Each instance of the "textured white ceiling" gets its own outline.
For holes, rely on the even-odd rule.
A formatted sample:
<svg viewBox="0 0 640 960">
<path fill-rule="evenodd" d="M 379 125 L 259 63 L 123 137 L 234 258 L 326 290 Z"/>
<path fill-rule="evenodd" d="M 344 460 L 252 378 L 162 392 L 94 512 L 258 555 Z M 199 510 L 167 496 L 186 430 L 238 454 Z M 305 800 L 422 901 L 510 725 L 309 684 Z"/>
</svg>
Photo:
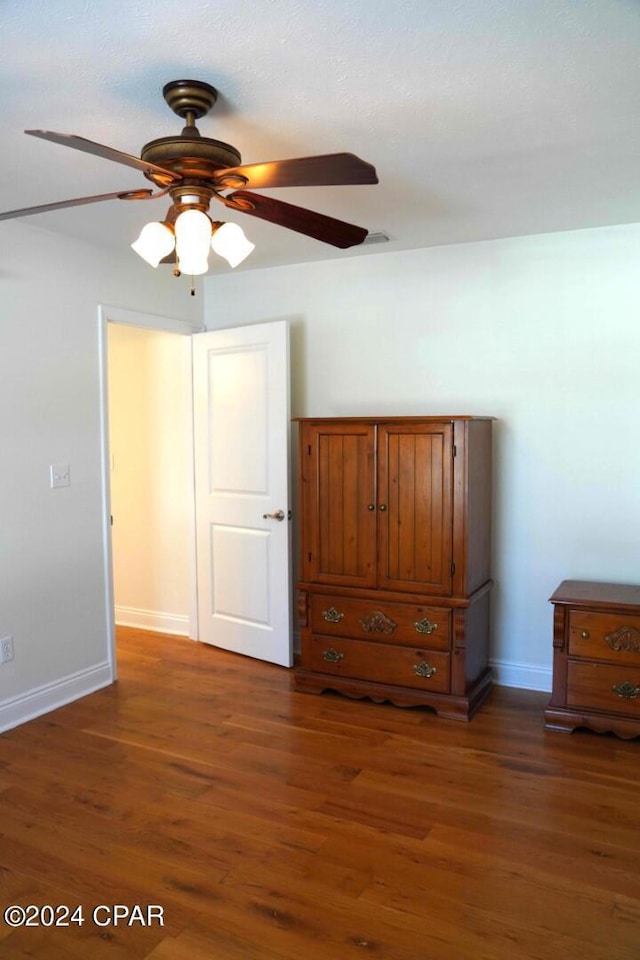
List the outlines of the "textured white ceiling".
<svg viewBox="0 0 640 960">
<path fill-rule="evenodd" d="M 171 79 L 204 79 L 220 90 L 218 104 L 199 124 L 202 134 L 236 145 L 245 163 L 348 150 L 377 166 L 380 185 L 268 191 L 272 195 L 392 236 L 388 245 L 343 252 L 277 226 L 235 215 L 257 247 L 245 268 L 357 255 L 364 249 L 382 252 L 439 244 L 640 221 L 640 4 L 635 0 L 245 0 L 223 3 L 210 0 L 24 0 L 0 3 L 1 91 L 0 211 L 79 196 L 148 186 L 142 174 L 123 166 L 24 135 L 23 129 L 40 128 L 79 135 L 136 155 L 147 140 L 179 133 L 182 124 L 162 100 L 162 86 Z M 38 215 L 24 220 L 44 229 L 126 248 L 145 221 L 163 216 L 166 200 L 146 204 L 115 201 Z M 9 241 L 11 221 L 0 223 L 0 243 Z M 215 269 L 229 270 L 222 260 Z"/>
</svg>

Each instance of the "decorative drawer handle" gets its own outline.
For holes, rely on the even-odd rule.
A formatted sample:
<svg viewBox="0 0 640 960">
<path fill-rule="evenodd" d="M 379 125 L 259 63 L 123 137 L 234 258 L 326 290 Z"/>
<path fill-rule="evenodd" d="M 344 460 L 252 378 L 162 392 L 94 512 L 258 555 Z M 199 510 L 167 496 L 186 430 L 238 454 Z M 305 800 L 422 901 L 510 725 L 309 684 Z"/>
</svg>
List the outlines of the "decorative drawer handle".
<svg viewBox="0 0 640 960">
<path fill-rule="evenodd" d="M 625 681 L 618 684 L 614 684 L 612 687 L 612 691 L 618 696 L 624 699 L 632 700 L 640 697 L 640 686 L 636 686 L 632 681 Z"/>
<path fill-rule="evenodd" d="M 413 665 L 413 669 L 416 675 L 422 678 L 426 678 L 428 679 L 434 676 L 437 672 L 437 668 L 429 664 L 425 661 L 422 661 L 418 664 Z"/>
<path fill-rule="evenodd" d="M 614 632 L 604 637 L 604 640 L 611 650 L 615 652 L 640 652 L 640 632 L 635 626 L 623 626 Z"/>
<path fill-rule="evenodd" d="M 339 623 L 344 617 L 344 613 L 340 612 L 334 607 L 330 607 L 330 608 L 322 612 L 322 617 L 327 621 L 333 623 Z"/>
<path fill-rule="evenodd" d="M 438 629 L 438 625 L 425 617 L 425 618 L 414 623 L 414 627 L 417 633 L 429 635 Z"/>
<path fill-rule="evenodd" d="M 329 648 L 323 652 L 323 658 L 326 662 L 333 663 L 337 663 L 344 659 L 344 654 L 338 651 L 333 648 Z"/>
<path fill-rule="evenodd" d="M 381 633 L 389 635 L 393 634 L 397 627 L 397 623 L 387 615 L 380 611 L 373 611 L 366 617 L 360 619 L 359 623 L 363 630 L 368 633 Z"/>
<path fill-rule="evenodd" d="M 588 639 L 590 635 L 589 631 L 585 630 L 583 630 L 580 635 L 582 639 Z"/>
</svg>

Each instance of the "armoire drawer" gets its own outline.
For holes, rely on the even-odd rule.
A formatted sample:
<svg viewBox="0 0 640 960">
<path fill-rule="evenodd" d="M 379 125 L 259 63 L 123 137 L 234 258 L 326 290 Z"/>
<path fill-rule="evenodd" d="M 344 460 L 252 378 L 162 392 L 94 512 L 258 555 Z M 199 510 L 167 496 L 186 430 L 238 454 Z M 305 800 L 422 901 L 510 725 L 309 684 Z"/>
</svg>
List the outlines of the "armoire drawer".
<svg viewBox="0 0 640 960">
<path fill-rule="evenodd" d="M 618 713 L 640 720 L 640 667 L 634 668 L 603 663 L 570 660 L 568 664 L 567 677 L 567 706 L 573 708 L 592 709 L 609 713 Z"/>
<path fill-rule="evenodd" d="M 451 609 L 436 607 L 415 604 L 393 603 L 385 602 L 383 597 L 376 601 L 349 598 L 339 595 L 325 595 L 315 594 L 310 597 L 312 631 L 317 634 L 416 647 L 428 646 L 429 649 L 448 650 L 450 646 Z"/>
<path fill-rule="evenodd" d="M 427 649 L 385 644 L 378 642 L 351 640 L 328 636 L 312 636 L 303 652 L 304 667 L 316 672 L 426 690 L 441 693 L 448 693 L 450 688 L 450 657 L 448 653 Z"/>
<path fill-rule="evenodd" d="M 640 667 L 640 616 L 596 611 L 571 610 L 569 614 L 569 639 L 568 652 L 571 657 L 591 658 Z"/>
</svg>

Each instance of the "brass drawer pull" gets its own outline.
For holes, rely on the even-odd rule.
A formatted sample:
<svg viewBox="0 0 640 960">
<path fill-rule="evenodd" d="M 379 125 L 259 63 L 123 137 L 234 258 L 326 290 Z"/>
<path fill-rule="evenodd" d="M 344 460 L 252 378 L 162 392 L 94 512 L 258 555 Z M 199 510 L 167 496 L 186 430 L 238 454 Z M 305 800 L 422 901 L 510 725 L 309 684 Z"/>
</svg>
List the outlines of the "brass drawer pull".
<svg viewBox="0 0 640 960">
<path fill-rule="evenodd" d="M 590 634 L 588 630 L 583 630 L 580 635 L 582 639 L 589 639 Z"/>
<path fill-rule="evenodd" d="M 425 635 L 428 635 L 434 632 L 438 629 L 438 625 L 426 618 L 426 617 L 414 623 L 414 627 L 417 633 Z"/>
<path fill-rule="evenodd" d="M 413 669 L 416 675 L 422 678 L 431 679 L 437 672 L 437 668 L 429 664 L 425 661 L 422 661 L 418 664 L 413 665 Z"/>
<path fill-rule="evenodd" d="M 326 662 L 333 663 L 337 663 L 344 659 L 344 654 L 338 651 L 333 648 L 329 648 L 323 652 L 323 658 Z"/>
<path fill-rule="evenodd" d="M 638 698 L 640 695 L 640 686 L 636 686 L 632 681 L 625 681 L 612 686 L 612 691 L 618 696 L 624 699 L 632 700 Z"/>
<path fill-rule="evenodd" d="M 327 621 L 333 623 L 339 623 L 344 617 L 344 613 L 340 612 L 334 607 L 330 607 L 330 608 L 322 612 L 322 617 Z"/>
</svg>

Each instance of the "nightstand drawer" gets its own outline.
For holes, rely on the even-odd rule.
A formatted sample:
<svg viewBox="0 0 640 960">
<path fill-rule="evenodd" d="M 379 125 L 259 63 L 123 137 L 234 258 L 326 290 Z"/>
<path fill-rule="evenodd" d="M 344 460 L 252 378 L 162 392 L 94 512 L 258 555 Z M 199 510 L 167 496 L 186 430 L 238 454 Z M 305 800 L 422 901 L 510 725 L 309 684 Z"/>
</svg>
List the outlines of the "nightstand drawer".
<svg viewBox="0 0 640 960">
<path fill-rule="evenodd" d="M 569 614 L 569 639 L 568 652 L 571 657 L 591 658 L 640 667 L 640 616 L 594 611 L 572 610 Z"/>
<path fill-rule="evenodd" d="M 386 645 L 382 643 L 343 639 L 324 636 L 310 638 L 307 662 L 309 669 L 316 672 L 426 690 L 448 694 L 450 686 L 450 654 L 428 649 Z"/>
<path fill-rule="evenodd" d="M 569 661 L 567 675 L 567 706 L 574 708 L 589 708 L 608 713 L 619 713 L 635 719 L 640 719 L 640 667 L 634 669 L 623 665 L 617 666 L 602 663 Z"/>
<path fill-rule="evenodd" d="M 318 634 L 418 647 L 427 646 L 431 649 L 448 650 L 450 645 L 451 609 L 413 604 L 394 603 L 346 598 L 339 595 L 323 595 L 317 594 L 310 597 L 312 631 Z"/>
</svg>

